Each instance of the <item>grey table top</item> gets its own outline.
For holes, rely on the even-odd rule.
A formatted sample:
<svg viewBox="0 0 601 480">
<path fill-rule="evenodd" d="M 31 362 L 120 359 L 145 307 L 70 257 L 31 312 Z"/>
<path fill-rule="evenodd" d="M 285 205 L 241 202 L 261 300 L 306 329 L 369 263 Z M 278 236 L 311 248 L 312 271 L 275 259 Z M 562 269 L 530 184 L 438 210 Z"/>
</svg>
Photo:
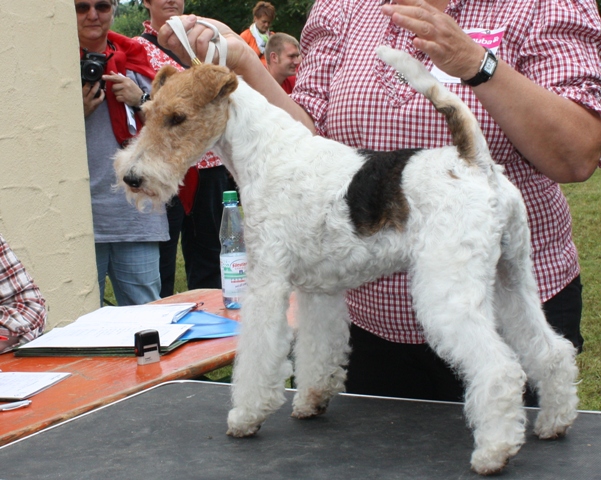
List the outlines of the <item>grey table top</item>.
<svg viewBox="0 0 601 480">
<path fill-rule="evenodd" d="M 292 392 L 287 392 L 288 402 L 269 418 L 254 438 L 237 439 L 226 436 L 226 419 L 230 404 L 229 385 L 201 382 L 184 381 L 166 383 L 13 443 L 0 449 L 0 480 L 35 479 L 171 479 L 452 479 L 481 478 L 468 469 L 473 440 L 465 422 L 460 404 L 440 403 L 341 395 L 332 400 L 328 413 L 317 418 L 301 421 L 290 417 Z M 526 444 L 498 478 L 506 479 L 601 479 L 601 413 L 582 412 L 566 438 L 551 442 L 537 440 L 529 427 Z M 531 422 L 536 411 L 529 410 Z"/>
</svg>

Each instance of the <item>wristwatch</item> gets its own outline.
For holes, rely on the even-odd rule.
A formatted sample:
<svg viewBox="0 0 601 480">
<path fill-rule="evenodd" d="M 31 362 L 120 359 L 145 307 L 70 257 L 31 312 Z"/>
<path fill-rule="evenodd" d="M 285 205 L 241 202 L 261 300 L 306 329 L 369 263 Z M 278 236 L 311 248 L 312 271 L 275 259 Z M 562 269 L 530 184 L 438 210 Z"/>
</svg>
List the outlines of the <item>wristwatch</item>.
<svg viewBox="0 0 601 480">
<path fill-rule="evenodd" d="M 471 79 L 465 80 L 462 79 L 462 83 L 469 86 L 474 87 L 486 82 L 492 77 L 497 67 L 498 61 L 496 57 L 491 50 L 487 49 L 478 73 L 473 77 Z"/>
<path fill-rule="evenodd" d="M 137 106 L 132 107 L 133 111 L 136 112 L 136 113 L 141 111 L 141 106 L 145 103 L 151 99 L 151 97 L 149 93 L 144 92 L 141 97 L 140 100 L 139 105 Z"/>
<path fill-rule="evenodd" d="M 140 107 L 145 103 L 150 100 L 151 96 L 149 95 L 151 94 L 144 92 L 140 99 L 140 103 L 139 105 Z"/>
</svg>

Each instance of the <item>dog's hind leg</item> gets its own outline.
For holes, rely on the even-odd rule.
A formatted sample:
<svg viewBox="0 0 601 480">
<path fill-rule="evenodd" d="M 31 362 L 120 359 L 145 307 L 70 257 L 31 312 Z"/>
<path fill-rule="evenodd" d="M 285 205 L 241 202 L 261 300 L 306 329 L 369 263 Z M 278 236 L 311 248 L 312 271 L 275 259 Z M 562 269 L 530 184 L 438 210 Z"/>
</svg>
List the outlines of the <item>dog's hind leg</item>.
<svg viewBox="0 0 601 480">
<path fill-rule="evenodd" d="M 293 402 L 293 416 L 299 418 L 309 418 L 325 412 L 331 398 L 343 390 L 346 376 L 345 366 L 347 362 L 348 353 L 349 325 L 348 313 L 343 292 L 331 295 L 297 292 L 297 336 L 294 349 L 295 357 L 295 379 L 298 390 Z"/>
<path fill-rule="evenodd" d="M 529 256 L 530 244 L 525 212 L 518 206 L 515 214 L 503 238 L 503 253 L 499 263 L 496 287 L 496 303 L 501 334 L 517 353 L 529 379 L 536 388 L 539 399 L 540 410 L 535 425 L 535 432 L 541 439 L 551 439 L 563 436 L 576 418 L 578 401 L 576 385 L 578 371 L 575 360 L 575 349 L 571 343 L 553 331 L 546 320 L 541 306 Z"/>
<path fill-rule="evenodd" d="M 523 443 L 526 417 L 522 404 L 522 395 L 526 378 L 515 354 L 501 338 L 495 330 L 493 307 L 494 254 L 484 243 L 473 237 L 451 248 L 441 248 L 437 243 L 424 254 L 418 254 L 412 272 L 412 291 L 416 313 L 423 326 L 428 341 L 435 351 L 462 375 L 466 385 L 465 411 L 469 425 L 473 429 L 475 448 L 471 458 L 472 469 L 481 474 L 492 474 L 501 470 L 510 458 L 516 454 Z M 426 232 L 424 238 L 431 238 L 430 232 Z"/>
<path fill-rule="evenodd" d="M 281 287 L 284 282 L 263 285 L 253 290 L 249 276 L 249 288 L 243 299 L 241 312 L 242 322 L 233 373 L 232 398 L 233 406 L 228 415 L 228 435 L 239 437 L 250 436 L 258 431 L 262 423 L 268 415 L 279 408 L 284 403 L 285 380 L 292 374 L 292 367 L 287 359 L 290 349 L 292 334 L 287 322 L 286 312 L 289 304 L 289 289 Z"/>
</svg>

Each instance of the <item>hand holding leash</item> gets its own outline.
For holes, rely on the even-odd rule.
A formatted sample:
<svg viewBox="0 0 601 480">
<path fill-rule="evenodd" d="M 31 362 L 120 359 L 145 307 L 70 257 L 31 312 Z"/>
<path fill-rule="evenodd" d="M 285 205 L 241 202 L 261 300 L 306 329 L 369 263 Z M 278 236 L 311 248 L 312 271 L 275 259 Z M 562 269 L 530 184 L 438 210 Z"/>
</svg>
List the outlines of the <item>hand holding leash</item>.
<svg viewBox="0 0 601 480">
<path fill-rule="evenodd" d="M 215 53 L 218 53 L 219 65 L 225 66 L 227 58 L 227 43 L 225 39 L 219 32 L 216 26 L 208 22 L 196 19 L 196 23 L 212 30 L 213 34 L 209 42 L 206 56 L 205 63 L 213 63 Z M 180 17 L 174 16 L 165 22 L 169 25 L 189 56 L 193 65 L 200 65 L 202 62 L 198 59 L 189 42 L 186 30 Z"/>
</svg>

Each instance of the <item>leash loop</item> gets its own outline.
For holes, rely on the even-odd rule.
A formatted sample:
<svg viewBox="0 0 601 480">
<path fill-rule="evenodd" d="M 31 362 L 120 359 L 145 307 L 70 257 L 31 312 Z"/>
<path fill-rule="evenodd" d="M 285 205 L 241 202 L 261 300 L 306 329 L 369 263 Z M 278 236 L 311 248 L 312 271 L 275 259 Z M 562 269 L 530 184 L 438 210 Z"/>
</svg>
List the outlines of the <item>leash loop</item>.
<svg viewBox="0 0 601 480">
<path fill-rule="evenodd" d="M 219 65 L 224 66 L 226 65 L 227 55 L 227 43 L 224 37 L 221 35 L 216 27 L 210 23 L 201 20 L 197 20 L 197 23 L 211 29 L 213 32 L 213 36 L 210 40 L 205 61 L 205 63 L 212 63 L 216 52 L 219 53 Z M 167 22 L 182 45 L 190 57 L 193 65 L 199 65 L 202 63 L 197 57 L 191 47 L 187 37 L 187 33 L 179 16 L 172 16 Z"/>
</svg>

